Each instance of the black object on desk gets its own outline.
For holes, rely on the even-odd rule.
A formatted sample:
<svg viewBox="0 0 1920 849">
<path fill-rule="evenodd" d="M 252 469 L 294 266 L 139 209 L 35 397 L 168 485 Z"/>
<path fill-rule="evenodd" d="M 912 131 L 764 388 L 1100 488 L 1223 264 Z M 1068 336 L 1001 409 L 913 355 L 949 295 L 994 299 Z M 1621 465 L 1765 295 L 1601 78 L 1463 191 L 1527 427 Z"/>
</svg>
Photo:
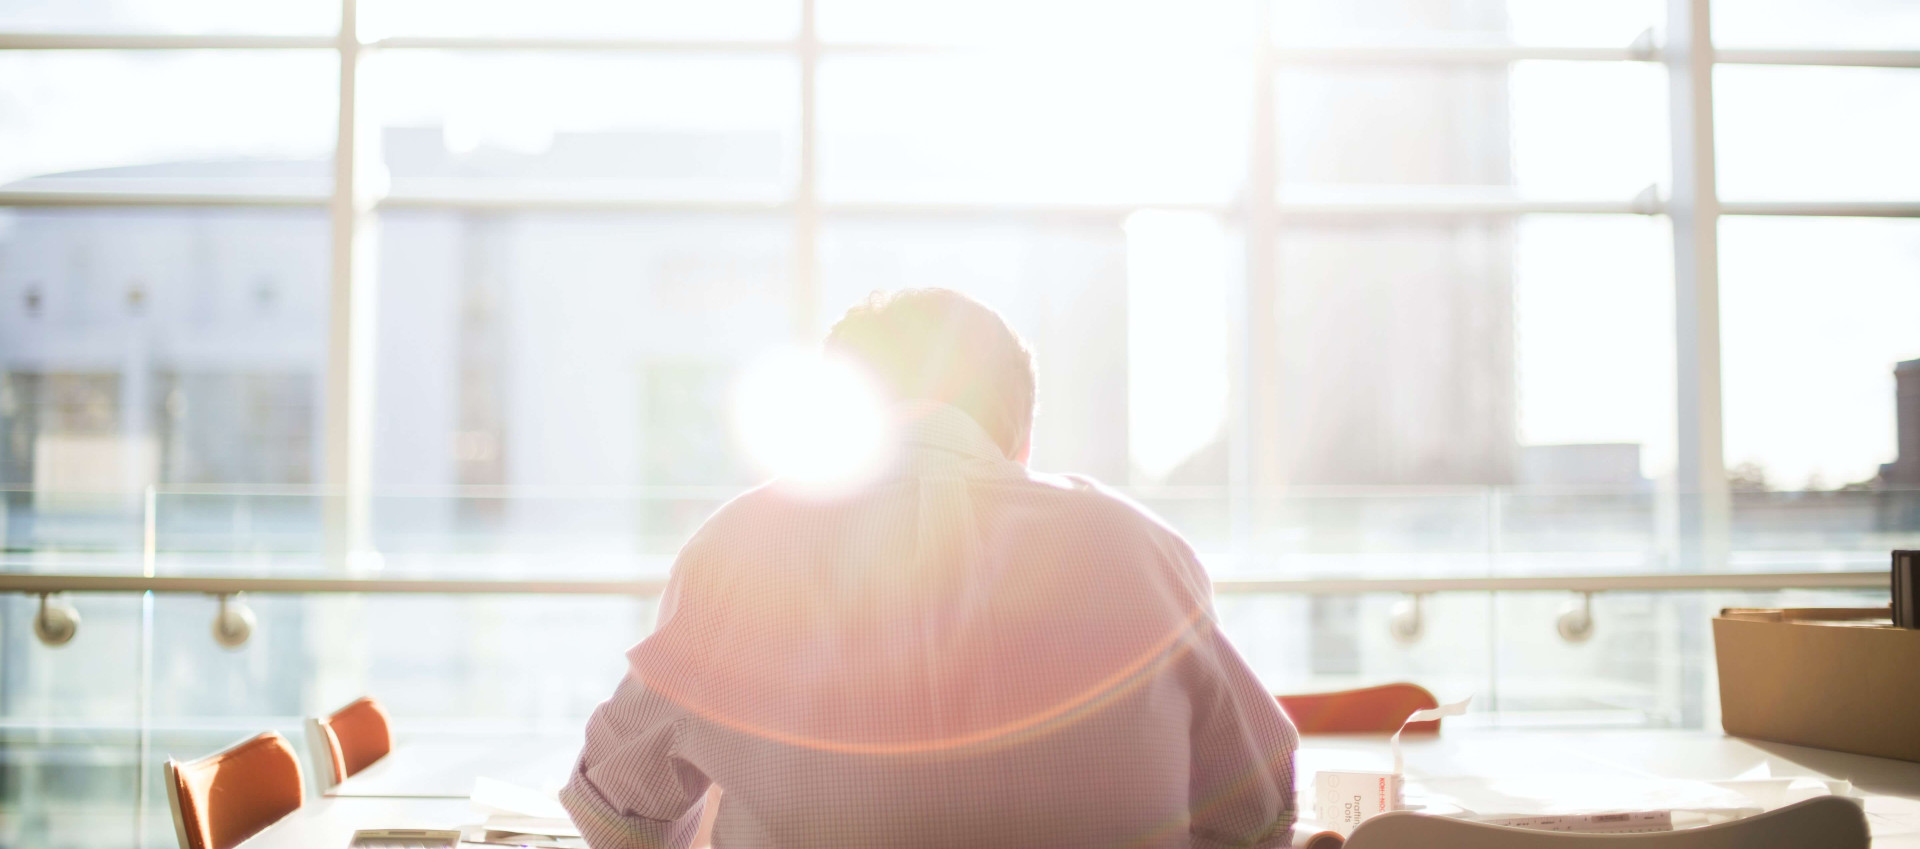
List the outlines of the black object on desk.
<svg viewBox="0 0 1920 849">
<path fill-rule="evenodd" d="M 1894 550 L 1892 554 L 1892 613 L 1894 625 L 1901 628 L 1920 629 L 1920 551 L 1908 550 Z"/>
</svg>

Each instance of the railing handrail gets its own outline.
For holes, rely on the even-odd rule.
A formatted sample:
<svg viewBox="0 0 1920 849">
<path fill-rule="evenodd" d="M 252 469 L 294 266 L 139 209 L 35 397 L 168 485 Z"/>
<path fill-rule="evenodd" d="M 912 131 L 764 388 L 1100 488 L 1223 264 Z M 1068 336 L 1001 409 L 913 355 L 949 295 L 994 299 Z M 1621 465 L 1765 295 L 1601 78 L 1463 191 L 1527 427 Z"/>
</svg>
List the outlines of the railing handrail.
<svg viewBox="0 0 1920 849">
<path fill-rule="evenodd" d="M 1544 484 L 1522 483 L 1472 484 L 1298 484 L 1239 487 L 1228 484 L 1114 484 L 1110 489 L 1135 496 L 1162 497 L 1224 496 L 1240 490 L 1262 499 L 1346 497 L 1463 497 L 1492 493 L 1523 496 L 1660 496 L 1657 486 L 1649 484 Z M 376 487 L 369 493 L 372 498 L 603 499 L 685 499 L 732 498 L 764 482 L 738 484 L 598 485 L 400 485 Z M 338 498 L 346 495 L 342 489 L 310 484 L 202 484 L 168 483 L 151 487 L 159 496 L 236 496 Z M 141 497 L 145 489 L 120 487 L 56 488 L 15 483 L 0 483 L 0 494 L 46 497 Z M 1734 496 L 1814 497 L 1920 493 L 1920 485 L 1886 485 L 1868 489 L 1819 489 L 1735 490 Z"/>
<path fill-rule="evenodd" d="M 1290 594 L 1294 595 L 1421 594 L 1451 592 L 1662 592 L 1716 590 L 1846 589 L 1887 589 L 1889 574 L 1878 569 L 1816 572 L 1756 572 L 1522 576 L 1353 578 L 1279 578 L 1223 577 L 1213 581 L 1217 595 Z M 43 573 L 0 573 L 0 593 L 127 592 L 191 593 L 217 595 L 244 593 L 289 594 L 485 594 L 657 596 L 665 587 L 665 578 L 610 580 L 434 579 L 279 577 L 156 576 Z"/>
</svg>

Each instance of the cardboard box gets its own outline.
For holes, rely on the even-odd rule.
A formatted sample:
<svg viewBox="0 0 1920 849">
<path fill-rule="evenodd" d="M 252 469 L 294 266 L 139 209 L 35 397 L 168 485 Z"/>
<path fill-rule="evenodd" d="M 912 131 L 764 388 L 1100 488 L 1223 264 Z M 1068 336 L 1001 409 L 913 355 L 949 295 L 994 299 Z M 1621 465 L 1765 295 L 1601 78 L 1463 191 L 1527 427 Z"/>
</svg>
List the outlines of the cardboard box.
<svg viewBox="0 0 1920 849">
<path fill-rule="evenodd" d="M 1731 735 L 1920 762 L 1920 679 L 1920 630 L 1892 628 L 1888 607 L 1855 609 L 1810 608 L 1777 610 L 1725 609 L 1713 622 L 1724 728 Z"/>
<path fill-rule="evenodd" d="M 1319 771 L 1315 777 L 1315 817 L 1321 825 L 1331 827 L 1342 836 L 1349 836 L 1363 820 L 1403 808 L 1402 794 L 1403 788 L 1402 775 L 1386 772 L 1363 772 Z"/>
</svg>

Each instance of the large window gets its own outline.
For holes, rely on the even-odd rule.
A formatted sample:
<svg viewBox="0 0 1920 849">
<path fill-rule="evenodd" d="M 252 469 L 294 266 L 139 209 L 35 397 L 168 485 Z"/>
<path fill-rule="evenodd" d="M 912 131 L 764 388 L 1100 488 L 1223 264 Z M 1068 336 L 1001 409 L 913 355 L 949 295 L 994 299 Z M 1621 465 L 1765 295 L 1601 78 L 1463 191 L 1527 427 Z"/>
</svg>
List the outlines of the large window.
<svg viewBox="0 0 1920 849">
<path fill-rule="evenodd" d="M 1036 351 L 1040 395 L 1033 463 L 1117 485 L 1189 536 L 1217 578 L 1377 579 L 1366 594 L 1223 597 L 1220 616 L 1276 691 L 1414 677 L 1506 712 L 1694 726 L 1712 716 L 1701 612 L 1741 595 L 1607 595 L 1590 643 L 1551 641 L 1559 597 L 1456 593 L 1406 599 L 1393 579 L 1858 569 L 1920 542 L 1920 406 L 1899 418 L 1895 366 L 1920 358 L 1920 14 L 1894 0 L 1205 0 L 1201 2 L 782 0 L 664 3 L 408 0 L 0 2 L 0 570 L 175 575 L 627 580 L 656 578 L 705 515 L 765 473 L 743 449 L 733 411 L 740 376 L 769 353 L 815 342 L 843 311 L 875 290 L 943 285 L 999 308 Z M 126 845 L 125 830 L 93 815 L 128 808 L 160 745 L 205 751 L 260 715 L 281 723 L 374 687 L 408 716 L 473 723 L 569 721 L 588 707 L 618 645 L 646 631 L 651 601 L 631 599 L 294 598 L 259 603 L 260 636 L 236 653 L 205 641 L 208 598 L 102 599 L 75 645 L 49 650 L 30 636 L 31 598 L 0 605 L 0 812 L 0 844 Z M 1426 636 L 1402 643 L 1383 624 L 1415 604 Z M 164 815 L 142 825 L 151 846 L 168 838 Z"/>
<path fill-rule="evenodd" d="M 1748 398 L 1749 340 L 1786 294 L 1746 278 L 1847 267 L 1850 304 L 1878 304 L 1902 284 L 1897 235 L 1861 224 L 1833 231 L 1870 244 L 1816 270 L 1818 238 L 1739 217 L 1824 202 L 1905 215 L 1914 89 L 1900 53 L 1832 55 L 1814 47 L 1903 47 L 1908 15 L 1896 4 L 1715 10 L 1726 54 L 1712 75 L 1713 146 L 1669 131 L 1703 107 L 1670 97 L 1694 73 L 1676 39 L 1706 42 L 1660 4 L 1442 0 L 1409 3 L 989 4 L 947 8 L 842 0 L 743 0 L 684 9 L 387 1 L 354 6 L 349 47 L 332 39 L 340 6 L 29 6 L 7 10 L 4 226 L 4 483 L 16 486 L 314 484 L 367 493 L 386 487 L 737 487 L 755 474 L 728 428 L 729 391 L 742 366 L 775 345 L 806 342 L 869 290 L 939 284 L 974 292 L 1004 310 L 1042 355 L 1040 464 L 1132 486 L 1214 486 L 1214 507 L 1188 506 L 1229 547 L 1272 536 L 1241 503 L 1274 486 L 1657 486 L 1707 443 L 1673 433 L 1704 410 L 1745 480 L 1836 485 L 1871 479 L 1889 444 L 1794 432 Z M 1717 282 L 1671 271 L 1712 229 L 1674 229 L 1661 213 L 1709 168 L 1727 201 L 1724 345 L 1676 328 L 1675 298 Z M 1915 353 L 1892 338 L 1842 365 L 1827 386 L 1856 386 L 1843 416 L 1883 438 L 1890 427 L 1890 367 Z M 1675 369 L 1701 369 L 1726 398 L 1675 398 Z M 331 530 L 373 546 L 379 511 L 345 511 L 370 526 Z M 371 207 L 371 214 L 325 213 L 334 197 Z M 607 532 L 651 534 L 638 517 Z M 365 463 L 335 455 L 368 444 Z"/>
</svg>

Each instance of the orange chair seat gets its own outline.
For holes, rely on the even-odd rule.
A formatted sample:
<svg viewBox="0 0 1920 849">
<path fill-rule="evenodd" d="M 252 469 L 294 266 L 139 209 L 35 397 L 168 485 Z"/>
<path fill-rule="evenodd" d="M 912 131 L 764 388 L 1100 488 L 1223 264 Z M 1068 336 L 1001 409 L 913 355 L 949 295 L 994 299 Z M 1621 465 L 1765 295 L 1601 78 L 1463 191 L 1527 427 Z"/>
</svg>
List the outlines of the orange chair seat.
<svg viewBox="0 0 1920 849">
<path fill-rule="evenodd" d="M 1438 707 L 1437 699 L 1423 687 L 1409 683 L 1396 683 L 1372 687 L 1316 694 L 1278 695 L 1277 700 L 1302 734 L 1361 733 L 1391 733 L 1397 730 L 1414 711 Z M 1438 719 L 1406 725 L 1406 733 L 1438 733 L 1440 724 Z"/>
<path fill-rule="evenodd" d="M 361 697 L 327 717 L 317 720 L 330 754 L 334 784 L 361 771 L 391 751 L 392 739 L 388 717 L 383 708 L 370 697 Z"/>
<path fill-rule="evenodd" d="M 200 760 L 183 763 L 171 760 L 164 765 L 177 831 L 183 849 L 230 849 L 302 806 L 304 789 L 296 756 L 289 742 L 277 732 L 265 732 L 244 742 Z"/>
</svg>

